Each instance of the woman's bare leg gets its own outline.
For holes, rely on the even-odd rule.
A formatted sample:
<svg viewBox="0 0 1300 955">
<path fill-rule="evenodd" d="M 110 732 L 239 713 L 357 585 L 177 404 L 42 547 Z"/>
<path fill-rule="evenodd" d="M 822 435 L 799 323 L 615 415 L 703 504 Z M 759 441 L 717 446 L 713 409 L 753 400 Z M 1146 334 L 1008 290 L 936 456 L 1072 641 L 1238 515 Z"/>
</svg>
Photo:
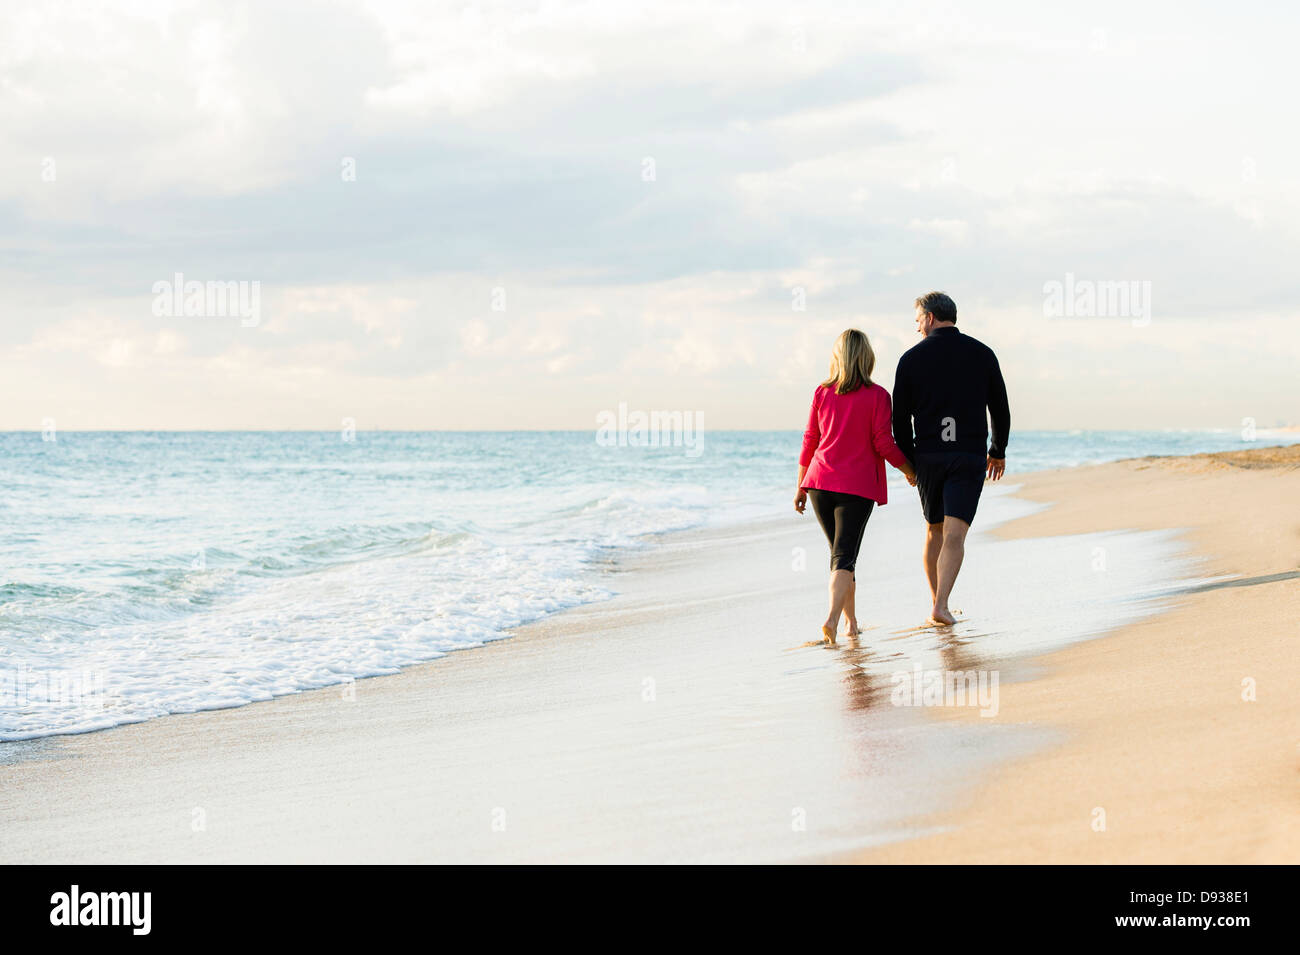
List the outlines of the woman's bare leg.
<svg viewBox="0 0 1300 955">
<path fill-rule="evenodd" d="M 856 618 L 855 602 L 856 590 L 856 584 L 855 579 L 851 577 L 842 612 L 846 622 L 848 636 L 856 636 L 859 630 Z"/>
<path fill-rule="evenodd" d="M 823 635 L 826 640 L 834 641 L 839 618 L 844 608 L 847 595 L 853 584 L 853 575 L 851 571 L 845 570 L 833 570 L 830 575 L 829 590 L 830 609 L 827 619 L 823 626 Z"/>
</svg>

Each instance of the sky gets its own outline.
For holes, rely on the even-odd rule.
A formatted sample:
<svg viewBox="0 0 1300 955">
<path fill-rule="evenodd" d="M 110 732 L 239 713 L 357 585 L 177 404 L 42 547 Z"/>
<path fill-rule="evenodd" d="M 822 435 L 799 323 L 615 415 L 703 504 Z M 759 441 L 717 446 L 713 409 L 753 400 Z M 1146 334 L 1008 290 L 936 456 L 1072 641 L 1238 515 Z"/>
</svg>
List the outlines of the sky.
<svg viewBox="0 0 1300 955">
<path fill-rule="evenodd" d="M 588 429 L 607 408 L 693 411 L 706 428 L 800 428 L 838 332 L 861 327 L 878 353 L 877 381 L 890 388 L 897 357 L 915 342 L 913 300 L 937 288 L 957 300 L 960 327 L 998 352 L 1017 428 L 1230 428 L 1300 423 L 1300 132 L 1295 122 L 1297 9 L 1280 4 L 1094 3 L 1056 10 L 1040 3 L 297 3 L 142 2 L 87 5 L 9 0 L 0 9 L 0 429 L 336 429 L 347 418 L 359 429 Z M 177 274 L 183 283 L 228 283 L 245 298 L 170 308 Z"/>
</svg>

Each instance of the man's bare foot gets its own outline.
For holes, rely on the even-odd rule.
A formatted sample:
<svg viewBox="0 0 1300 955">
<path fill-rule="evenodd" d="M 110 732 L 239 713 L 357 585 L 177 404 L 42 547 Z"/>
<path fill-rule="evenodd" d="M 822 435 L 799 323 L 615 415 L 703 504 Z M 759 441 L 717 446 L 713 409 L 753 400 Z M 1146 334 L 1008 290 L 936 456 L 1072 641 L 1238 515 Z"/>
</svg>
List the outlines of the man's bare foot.
<svg viewBox="0 0 1300 955">
<path fill-rule="evenodd" d="M 822 628 L 823 642 L 827 644 L 832 644 L 836 642 L 836 630 L 824 624 Z"/>
<path fill-rule="evenodd" d="M 956 623 L 955 617 L 949 612 L 947 608 L 941 608 L 935 607 L 929 619 L 934 623 L 944 625 L 951 625 Z"/>
</svg>

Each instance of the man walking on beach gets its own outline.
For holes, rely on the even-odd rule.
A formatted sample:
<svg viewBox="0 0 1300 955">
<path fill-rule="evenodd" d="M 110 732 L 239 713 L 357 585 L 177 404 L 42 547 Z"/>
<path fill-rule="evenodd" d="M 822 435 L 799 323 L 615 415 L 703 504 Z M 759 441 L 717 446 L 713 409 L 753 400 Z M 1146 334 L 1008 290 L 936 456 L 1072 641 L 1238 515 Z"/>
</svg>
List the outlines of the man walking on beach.
<svg viewBox="0 0 1300 955">
<path fill-rule="evenodd" d="M 985 477 L 995 481 L 1003 475 L 1010 424 L 1008 398 L 997 358 L 989 347 L 957 330 L 956 303 L 944 292 L 931 292 L 916 300 L 915 326 L 924 340 L 903 354 L 896 369 L 893 396 L 893 432 L 896 445 L 913 464 L 927 528 L 923 560 L 933 602 L 931 621 L 942 624 L 956 623 L 947 603 L 964 557 L 964 542 L 975 513 Z M 992 440 L 989 444 L 989 419 L 992 423 Z"/>
</svg>

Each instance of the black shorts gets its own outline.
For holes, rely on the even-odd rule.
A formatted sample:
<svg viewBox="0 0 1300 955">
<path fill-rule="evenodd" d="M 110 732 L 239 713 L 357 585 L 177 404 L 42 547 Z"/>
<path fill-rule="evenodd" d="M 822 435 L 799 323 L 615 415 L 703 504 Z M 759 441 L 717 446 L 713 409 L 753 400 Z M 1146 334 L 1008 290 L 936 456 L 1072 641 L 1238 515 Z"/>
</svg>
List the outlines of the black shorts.
<svg viewBox="0 0 1300 955">
<path fill-rule="evenodd" d="M 865 528 L 875 504 L 871 499 L 847 493 L 808 488 L 808 496 L 814 512 L 831 546 L 831 570 L 846 570 L 853 573 Z"/>
<path fill-rule="evenodd" d="M 987 455 L 969 452 L 916 452 L 914 464 L 923 513 L 926 521 L 931 524 L 942 523 L 945 516 L 955 517 L 969 524 L 973 522 L 986 473 Z"/>
</svg>

